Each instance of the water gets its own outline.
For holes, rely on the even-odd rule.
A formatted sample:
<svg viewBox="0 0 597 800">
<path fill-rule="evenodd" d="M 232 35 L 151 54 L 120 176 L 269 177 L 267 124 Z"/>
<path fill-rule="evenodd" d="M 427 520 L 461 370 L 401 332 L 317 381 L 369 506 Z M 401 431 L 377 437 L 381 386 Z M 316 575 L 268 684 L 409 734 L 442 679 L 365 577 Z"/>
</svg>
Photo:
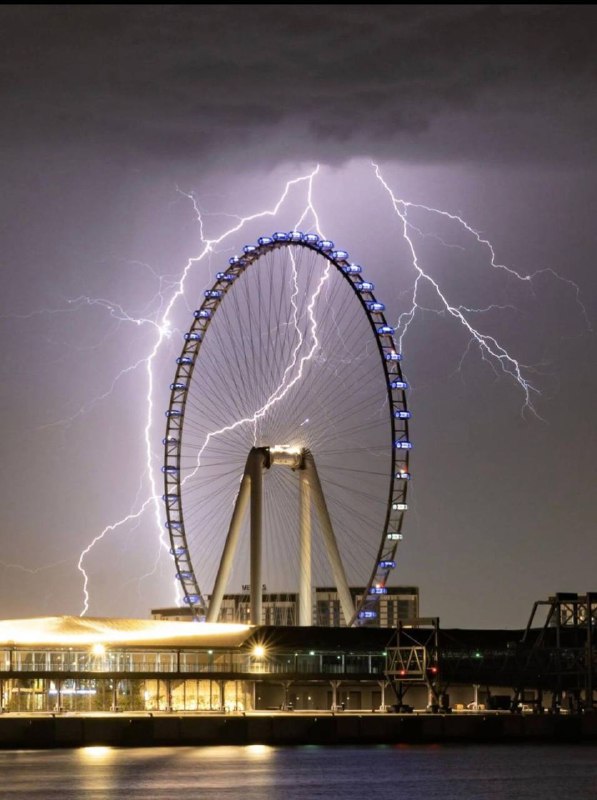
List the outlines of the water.
<svg viewBox="0 0 597 800">
<path fill-rule="evenodd" d="M 595 800 L 597 796 L 597 745 L 393 746 L 359 747 L 332 747 L 308 746 L 285 748 L 255 745 L 242 747 L 122 749 L 101 747 L 48 751 L 0 751 L 0 800 L 20 800 L 34 798 L 69 800 L 163 800 L 200 800 L 237 798 L 241 800 L 309 800 L 337 798 L 344 800 L 491 800 Z"/>
</svg>

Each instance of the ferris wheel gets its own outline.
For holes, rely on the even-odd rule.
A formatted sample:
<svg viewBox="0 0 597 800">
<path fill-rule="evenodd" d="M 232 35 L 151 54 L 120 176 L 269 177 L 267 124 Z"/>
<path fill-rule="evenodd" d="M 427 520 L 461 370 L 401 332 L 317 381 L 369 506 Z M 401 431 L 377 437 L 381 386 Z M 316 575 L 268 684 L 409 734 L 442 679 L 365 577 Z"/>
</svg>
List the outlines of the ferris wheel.
<svg viewBox="0 0 597 800">
<path fill-rule="evenodd" d="M 226 592 L 248 594 L 251 624 L 261 624 L 263 592 L 294 593 L 298 598 L 298 625 L 314 624 L 314 587 L 328 587 L 336 593 L 346 625 L 368 624 L 376 620 L 378 602 L 396 565 L 396 551 L 402 535 L 409 471 L 408 412 L 399 352 L 372 283 L 364 279 L 361 266 L 350 261 L 348 254 L 317 234 L 292 231 L 262 237 L 229 261 L 194 313 L 172 381 L 164 444 L 165 521 L 184 599 L 196 618 L 217 621 Z"/>
</svg>

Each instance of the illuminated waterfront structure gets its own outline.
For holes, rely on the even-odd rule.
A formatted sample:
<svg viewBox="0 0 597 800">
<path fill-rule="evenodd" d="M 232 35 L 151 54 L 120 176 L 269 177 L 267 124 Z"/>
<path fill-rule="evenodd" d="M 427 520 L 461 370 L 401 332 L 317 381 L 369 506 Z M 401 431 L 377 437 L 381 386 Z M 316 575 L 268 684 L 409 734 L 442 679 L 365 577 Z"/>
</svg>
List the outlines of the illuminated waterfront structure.
<svg viewBox="0 0 597 800">
<path fill-rule="evenodd" d="M 580 711 L 594 708 L 597 650 L 594 627 L 597 621 L 597 592 L 585 595 L 561 594 L 535 605 L 526 630 L 440 630 L 438 619 L 405 621 L 396 628 L 355 627 L 253 626 L 232 624 L 68 617 L 0 621 L 0 706 L 7 711 L 246 711 L 270 709 L 323 710 L 380 710 L 397 701 L 421 708 L 464 708 L 471 703 L 510 711 L 519 708 Z"/>
</svg>

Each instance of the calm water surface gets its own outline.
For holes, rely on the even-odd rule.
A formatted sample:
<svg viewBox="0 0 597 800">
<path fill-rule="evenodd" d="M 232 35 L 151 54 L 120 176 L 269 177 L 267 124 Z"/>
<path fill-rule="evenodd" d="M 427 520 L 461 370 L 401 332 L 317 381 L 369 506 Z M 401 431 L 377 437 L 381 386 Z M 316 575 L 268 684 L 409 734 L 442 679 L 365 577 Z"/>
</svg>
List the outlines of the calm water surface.
<svg viewBox="0 0 597 800">
<path fill-rule="evenodd" d="M 123 749 L 99 747 L 50 751 L 0 751 L 0 799 L 7 800 L 30 798 L 70 800 L 87 797 L 92 800 L 181 799 L 306 800 L 317 798 L 353 800 L 515 800 L 597 800 L 597 746 L 584 745 L 562 746 L 454 746 L 305 747 L 280 748 L 255 745 L 244 747 Z"/>
</svg>

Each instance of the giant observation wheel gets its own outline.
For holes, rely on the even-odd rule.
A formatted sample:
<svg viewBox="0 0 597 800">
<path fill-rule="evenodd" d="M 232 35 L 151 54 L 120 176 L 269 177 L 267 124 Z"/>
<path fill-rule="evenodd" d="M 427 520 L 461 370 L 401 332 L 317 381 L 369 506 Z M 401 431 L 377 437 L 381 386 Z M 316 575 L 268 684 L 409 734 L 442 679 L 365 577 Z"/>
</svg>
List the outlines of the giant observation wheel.
<svg viewBox="0 0 597 800">
<path fill-rule="evenodd" d="M 264 236 L 231 259 L 193 315 L 172 383 L 164 442 L 164 497 L 171 548 L 184 599 L 197 619 L 217 620 L 227 596 L 245 592 L 250 599 L 247 622 L 261 623 L 261 597 L 265 591 L 283 598 L 300 594 L 300 624 L 320 623 L 314 602 L 313 587 L 325 587 L 338 606 L 346 624 L 368 624 L 376 619 L 379 598 L 386 593 L 402 532 L 409 475 L 408 462 L 410 447 L 405 389 L 393 328 L 388 324 L 371 282 L 365 280 L 360 266 L 351 262 L 348 253 L 316 234 L 293 231 Z"/>
</svg>

